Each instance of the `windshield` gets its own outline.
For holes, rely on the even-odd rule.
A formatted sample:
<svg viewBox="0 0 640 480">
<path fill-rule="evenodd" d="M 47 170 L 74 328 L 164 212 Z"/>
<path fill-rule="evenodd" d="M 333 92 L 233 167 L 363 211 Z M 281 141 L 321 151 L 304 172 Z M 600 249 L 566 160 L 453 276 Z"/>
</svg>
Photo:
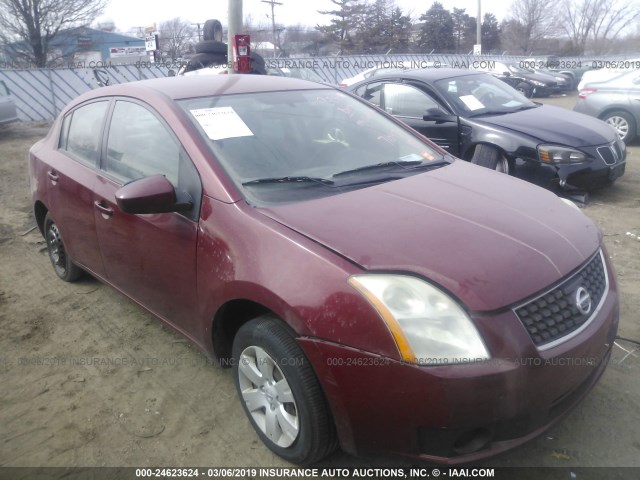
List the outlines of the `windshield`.
<svg viewBox="0 0 640 480">
<path fill-rule="evenodd" d="M 519 66 L 512 64 L 507 66 L 512 73 L 532 73 L 532 70 L 519 67 Z"/>
<path fill-rule="evenodd" d="M 341 193 L 348 190 L 397 179 L 443 165 L 449 162 L 439 150 L 403 128 L 371 106 L 343 92 L 331 89 L 242 94 L 190 99 L 179 102 L 208 143 L 213 153 L 250 203 L 257 205 L 291 202 Z"/>
<path fill-rule="evenodd" d="M 439 80 L 434 83 L 439 92 L 457 109 L 459 115 L 467 117 L 489 114 L 499 114 L 510 113 L 529 108 L 534 108 L 538 106 L 514 89 L 500 80 L 490 75 L 484 73 Z"/>
</svg>

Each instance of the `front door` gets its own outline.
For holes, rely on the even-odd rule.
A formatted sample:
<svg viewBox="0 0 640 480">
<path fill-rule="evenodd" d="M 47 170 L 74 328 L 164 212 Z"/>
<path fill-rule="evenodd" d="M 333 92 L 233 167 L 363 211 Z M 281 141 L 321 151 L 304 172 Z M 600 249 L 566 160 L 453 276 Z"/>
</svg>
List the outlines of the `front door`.
<svg viewBox="0 0 640 480">
<path fill-rule="evenodd" d="M 101 166 L 101 175 L 95 185 L 94 210 L 99 242 L 107 278 L 111 283 L 157 315 L 169 321 L 186 334 L 192 334 L 197 311 L 196 252 L 198 233 L 198 209 L 201 190 L 199 178 L 193 165 L 176 137 L 164 122 L 146 105 L 126 100 L 116 100 L 107 135 Z M 188 191 L 194 198 L 194 208 L 192 212 L 136 215 L 122 212 L 115 203 L 115 193 L 123 184 L 141 178 L 162 173 L 179 190 Z"/>
<path fill-rule="evenodd" d="M 459 143 L 458 122 L 448 121 L 444 122 L 428 121 L 423 120 L 423 116 L 428 109 L 435 108 L 442 110 L 444 109 L 436 100 L 423 90 L 415 86 L 403 83 L 386 83 L 384 87 L 383 102 L 385 110 L 428 138 L 454 156 L 459 156 Z M 449 112 L 444 111 L 445 115 L 449 115 Z"/>
</svg>

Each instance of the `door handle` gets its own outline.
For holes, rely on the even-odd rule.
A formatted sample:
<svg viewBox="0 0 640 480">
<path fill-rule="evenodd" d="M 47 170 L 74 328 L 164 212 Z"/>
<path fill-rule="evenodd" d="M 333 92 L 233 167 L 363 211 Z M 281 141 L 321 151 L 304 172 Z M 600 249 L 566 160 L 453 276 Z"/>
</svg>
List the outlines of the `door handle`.
<svg viewBox="0 0 640 480">
<path fill-rule="evenodd" d="M 59 181 L 59 177 L 56 171 L 55 170 L 51 170 L 47 172 L 47 175 L 54 185 Z"/>
<path fill-rule="evenodd" d="M 114 211 L 110 208 L 104 205 L 103 205 L 102 201 L 96 201 L 95 200 L 94 205 L 101 213 L 105 219 L 110 217 L 113 215 Z"/>
</svg>

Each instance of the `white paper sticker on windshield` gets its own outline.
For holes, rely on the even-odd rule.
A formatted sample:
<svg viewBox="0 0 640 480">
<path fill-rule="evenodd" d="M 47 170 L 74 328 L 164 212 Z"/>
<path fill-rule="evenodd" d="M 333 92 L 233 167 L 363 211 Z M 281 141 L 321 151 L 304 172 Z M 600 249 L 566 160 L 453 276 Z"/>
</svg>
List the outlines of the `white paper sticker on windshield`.
<svg viewBox="0 0 640 480">
<path fill-rule="evenodd" d="M 472 95 L 465 95 L 459 97 L 471 111 L 479 110 L 480 109 L 485 108 L 485 104 L 484 106 L 477 98 Z"/>
<path fill-rule="evenodd" d="M 249 128 L 232 107 L 218 107 L 214 108 L 209 108 L 189 110 L 211 140 L 220 140 L 230 138 L 253 136 L 253 134 Z"/>
</svg>

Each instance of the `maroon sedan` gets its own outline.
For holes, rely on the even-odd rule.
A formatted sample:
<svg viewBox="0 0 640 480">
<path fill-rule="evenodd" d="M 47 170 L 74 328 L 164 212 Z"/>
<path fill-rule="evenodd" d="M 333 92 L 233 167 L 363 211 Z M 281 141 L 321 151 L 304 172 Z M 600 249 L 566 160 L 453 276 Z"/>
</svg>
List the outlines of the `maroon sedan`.
<svg viewBox="0 0 640 480">
<path fill-rule="evenodd" d="M 85 271 L 122 292 L 227 366 L 233 366 L 239 398 L 258 435 L 271 450 L 289 461 L 303 464 L 318 461 L 339 446 L 354 454 L 384 453 L 458 464 L 504 451 L 537 436 L 579 402 L 603 374 L 617 329 L 619 308 L 615 278 L 597 227 L 571 203 L 531 184 L 458 160 L 365 101 L 333 88 L 290 78 L 237 75 L 159 79 L 97 89 L 76 99 L 62 112 L 46 138 L 32 147 L 29 158 L 34 211 L 55 271 L 62 280 L 72 281 Z"/>
</svg>

